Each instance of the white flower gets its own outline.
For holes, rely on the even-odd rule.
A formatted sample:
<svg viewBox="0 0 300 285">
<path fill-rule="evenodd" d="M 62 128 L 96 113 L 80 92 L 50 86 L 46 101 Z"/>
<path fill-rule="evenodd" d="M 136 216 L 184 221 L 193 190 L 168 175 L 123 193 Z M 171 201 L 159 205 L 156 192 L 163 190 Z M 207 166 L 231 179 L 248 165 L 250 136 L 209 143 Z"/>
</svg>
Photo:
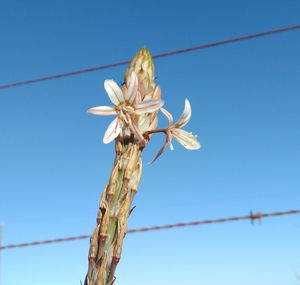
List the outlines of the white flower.
<svg viewBox="0 0 300 285">
<path fill-rule="evenodd" d="M 121 132 L 124 127 L 124 123 L 129 127 L 138 138 L 138 139 L 143 140 L 143 137 L 135 124 L 132 122 L 131 117 L 134 114 L 138 115 L 146 113 L 151 113 L 156 111 L 163 106 L 163 100 L 148 100 L 137 102 L 136 98 L 138 90 L 138 79 L 136 73 L 132 72 L 129 83 L 127 91 L 123 92 L 114 80 L 105 80 L 104 87 L 111 101 L 115 106 L 99 106 L 91 108 L 87 111 L 92 114 L 105 116 L 110 115 L 117 115 L 117 117 L 111 122 L 106 131 L 103 140 L 104 143 L 108 143 L 115 139 Z"/>
<path fill-rule="evenodd" d="M 173 116 L 166 109 L 162 108 L 160 109 L 165 116 L 167 117 L 168 121 L 168 127 L 165 129 L 159 129 L 156 131 L 152 131 L 152 133 L 157 132 L 164 132 L 166 135 L 166 141 L 162 147 L 151 162 L 152 163 L 163 153 L 169 144 L 171 150 L 174 150 L 172 143 L 172 138 L 174 138 L 181 144 L 186 148 L 191 150 L 195 150 L 200 148 L 200 144 L 197 139 L 197 137 L 190 132 L 185 131 L 180 128 L 184 127 L 188 123 L 191 117 L 191 106 L 187 98 L 185 104 L 184 110 L 181 116 L 176 123 L 173 123 Z"/>
<path fill-rule="evenodd" d="M 185 98 L 185 105 L 184 110 L 181 116 L 176 123 L 173 123 L 173 117 L 166 109 L 162 108 L 160 109 L 165 116 L 167 117 L 169 125 L 166 132 L 168 137 L 167 142 L 169 145 L 171 150 L 173 150 L 173 146 L 171 142 L 173 137 L 174 138 L 181 144 L 186 148 L 190 150 L 195 150 L 200 148 L 200 144 L 195 135 L 182 129 L 190 120 L 191 116 L 191 107 L 190 103 L 187 98 L 186 100 Z"/>
</svg>

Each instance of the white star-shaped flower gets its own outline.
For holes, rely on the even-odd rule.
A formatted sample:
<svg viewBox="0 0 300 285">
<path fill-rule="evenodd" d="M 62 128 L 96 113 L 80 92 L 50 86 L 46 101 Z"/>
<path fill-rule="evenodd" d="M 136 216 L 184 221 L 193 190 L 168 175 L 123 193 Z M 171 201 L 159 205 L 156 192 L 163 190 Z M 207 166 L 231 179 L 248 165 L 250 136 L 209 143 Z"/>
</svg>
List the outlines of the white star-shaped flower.
<svg viewBox="0 0 300 285">
<path fill-rule="evenodd" d="M 172 139 L 174 138 L 182 145 L 186 148 L 190 150 L 195 150 L 200 148 L 200 144 L 195 135 L 182 129 L 190 120 L 191 116 L 191 107 L 190 102 L 186 98 L 184 110 L 181 116 L 176 123 L 173 123 L 173 117 L 170 112 L 163 108 L 160 109 L 165 116 L 167 117 L 168 121 L 168 127 L 162 130 L 166 133 L 166 139 L 165 143 L 154 158 L 151 163 L 153 163 L 165 150 L 167 145 L 169 145 L 171 150 L 173 150 Z"/>
<path fill-rule="evenodd" d="M 191 107 L 190 103 L 187 98 L 186 100 L 185 98 L 185 105 L 184 110 L 181 116 L 176 123 L 173 123 L 173 117 L 170 112 L 163 108 L 160 109 L 165 116 L 167 117 L 169 125 L 167 129 L 168 143 L 172 151 L 173 147 L 171 142 L 173 137 L 174 138 L 181 144 L 186 148 L 191 150 L 195 150 L 200 148 L 200 143 L 198 142 L 197 137 L 190 132 L 181 129 L 190 121 L 191 115 Z"/>
<path fill-rule="evenodd" d="M 103 142 L 107 144 L 116 138 L 121 132 L 124 127 L 124 123 L 127 125 L 138 138 L 138 139 L 143 140 L 143 137 L 139 131 L 136 125 L 132 122 L 131 117 L 133 114 L 138 115 L 146 113 L 150 113 L 154 112 L 158 110 L 163 106 L 164 102 L 161 100 L 149 100 L 141 101 L 137 102 L 136 98 L 138 91 L 138 79 L 136 73 L 132 72 L 127 90 L 123 91 L 117 84 L 114 80 L 105 80 L 104 87 L 111 101 L 115 106 L 99 106 L 91 108 L 86 112 L 96 115 L 106 116 L 109 115 L 118 115 L 110 124 L 104 135 Z"/>
</svg>

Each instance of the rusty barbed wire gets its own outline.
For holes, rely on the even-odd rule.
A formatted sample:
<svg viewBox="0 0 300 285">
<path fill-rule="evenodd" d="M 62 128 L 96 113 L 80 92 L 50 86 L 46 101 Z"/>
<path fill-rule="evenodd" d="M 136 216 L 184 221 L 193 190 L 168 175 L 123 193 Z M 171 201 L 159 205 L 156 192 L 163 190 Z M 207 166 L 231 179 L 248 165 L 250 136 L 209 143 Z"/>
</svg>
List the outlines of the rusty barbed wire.
<svg viewBox="0 0 300 285">
<path fill-rule="evenodd" d="M 151 57 L 155 58 L 160 58 L 167 57 L 180 54 L 213 47 L 252 39 L 281 33 L 289 31 L 296 30 L 300 29 L 300 25 L 294 25 L 271 30 L 263 32 L 236 37 L 232 38 L 195 46 L 176 50 L 156 54 Z M 126 60 L 118 62 L 99 66 L 82 69 L 58 74 L 31 79 L 14 82 L 0 85 L 0 89 L 7 89 L 30 84 L 34 84 L 39 82 L 46 81 L 83 74 L 116 67 L 129 64 L 132 60 Z"/>
<path fill-rule="evenodd" d="M 0 251 L 2 250 L 18 248 L 25 247 L 35 246 L 44 245 L 48 244 L 65 242 L 78 240 L 87 239 L 91 237 L 88 235 L 80 235 L 82 236 L 77 236 L 61 238 L 40 241 L 32 242 L 25 243 L 13 244 L 0 247 Z"/>
<path fill-rule="evenodd" d="M 195 221 L 180 223 L 157 226 L 147 227 L 135 229 L 130 229 L 126 232 L 129 234 L 163 230 L 178 228 L 185 227 L 189 227 L 203 225 L 218 223 L 232 222 L 236 221 L 245 220 L 250 220 L 252 225 L 256 219 L 261 223 L 263 218 L 276 217 L 289 215 L 300 214 L 300 210 L 289 210 L 287 211 L 264 213 L 260 212 L 254 213 L 251 211 L 249 215 L 229 217 L 225 218 L 214 219 Z M 82 236 L 77 236 L 61 238 L 33 242 L 14 244 L 6 245 L 0 247 L 0 251 L 3 250 L 13 249 L 17 248 L 35 246 L 57 243 L 72 241 L 81 240 L 90 238 L 90 235 L 80 235 Z"/>
</svg>

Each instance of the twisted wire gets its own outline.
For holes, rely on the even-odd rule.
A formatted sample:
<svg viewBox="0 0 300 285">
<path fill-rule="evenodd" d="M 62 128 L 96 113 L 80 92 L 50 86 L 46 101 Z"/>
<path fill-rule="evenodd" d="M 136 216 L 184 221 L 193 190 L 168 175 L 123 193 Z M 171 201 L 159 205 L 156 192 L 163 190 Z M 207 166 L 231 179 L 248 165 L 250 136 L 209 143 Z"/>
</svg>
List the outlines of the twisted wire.
<svg viewBox="0 0 300 285">
<path fill-rule="evenodd" d="M 289 26 L 271 30 L 232 38 L 218 41 L 210 43 L 197 45 L 195 46 L 156 54 L 151 57 L 155 58 L 160 58 L 167 57 L 190 52 L 203 49 L 210 48 L 222 45 L 243 41 L 261 37 L 268 36 L 294 30 L 300 29 L 300 23 L 299 25 Z M 125 60 L 119 62 L 88 68 L 57 74 L 26 80 L 23 80 L 15 82 L 0 85 L 0 89 L 7 89 L 25 85 L 38 83 L 41 82 L 51 80 L 78 75 L 80 74 L 93 72 L 125 65 L 129 64 L 132 60 Z"/>
<path fill-rule="evenodd" d="M 276 217 L 290 215 L 300 214 L 300 210 L 289 210 L 287 211 L 281 211 L 277 212 L 265 213 L 260 212 L 254 213 L 250 212 L 250 214 L 241 216 L 236 216 L 224 218 L 206 220 L 186 222 L 182 223 L 171 224 L 158 226 L 146 227 L 135 229 L 129 229 L 127 232 L 128 234 L 139 233 L 154 231 L 164 230 L 184 227 L 188 227 L 219 223 L 232 222 L 243 220 L 250 220 L 252 225 L 256 219 L 261 223 L 262 219 L 265 218 Z M 13 244 L 2 246 L 1 245 L 0 250 L 4 250 L 35 246 L 72 241 L 81 240 L 90 238 L 90 235 L 79 235 L 81 236 L 76 236 L 47 240 L 39 241 L 24 243 Z"/>
</svg>

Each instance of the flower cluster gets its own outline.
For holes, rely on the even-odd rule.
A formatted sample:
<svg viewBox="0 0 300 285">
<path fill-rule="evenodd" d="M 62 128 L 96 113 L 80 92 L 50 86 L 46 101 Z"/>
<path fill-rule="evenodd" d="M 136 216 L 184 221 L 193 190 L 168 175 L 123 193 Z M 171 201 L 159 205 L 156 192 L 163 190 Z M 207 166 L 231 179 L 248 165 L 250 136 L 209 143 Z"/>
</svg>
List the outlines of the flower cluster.
<svg viewBox="0 0 300 285">
<path fill-rule="evenodd" d="M 191 117 L 191 106 L 187 98 L 185 101 L 185 105 L 183 113 L 176 123 L 173 122 L 173 117 L 170 112 L 163 108 L 164 102 L 160 98 L 160 89 L 158 85 L 148 94 L 141 96 L 139 88 L 139 79 L 136 72 L 132 71 L 130 75 L 128 86 L 124 84 L 121 89 L 114 80 L 105 80 L 104 87 L 110 99 L 114 106 L 99 106 L 91 108 L 87 111 L 92 114 L 104 116 L 111 115 L 118 116 L 111 122 L 106 131 L 103 140 L 104 143 L 108 143 L 119 137 L 124 138 L 125 134 L 133 135 L 136 140 L 144 147 L 150 136 L 154 133 L 163 132 L 166 136 L 166 142 L 156 156 L 153 161 L 157 159 L 164 151 L 168 144 L 173 151 L 172 139 L 175 139 L 186 148 L 191 150 L 200 149 L 200 144 L 195 135 L 182 129 L 189 121 Z M 157 123 L 157 113 L 159 110 L 168 118 L 168 127 L 161 129 L 156 129 Z M 152 115 L 155 114 L 154 120 Z"/>
<path fill-rule="evenodd" d="M 120 134 L 125 128 L 129 127 L 138 139 L 144 140 L 137 127 L 132 120 L 133 115 L 140 115 L 146 113 L 151 113 L 156 111 L 163 106 L 163 101 L 159 99 L 160 100 L 150 100 L 152 99 L 141 101 L 137 95 L 138 93 L 138 79 L 136 73 L 132 72 L 127 91 L 123 91 L 117 84 L 114 80 L 105 80 L 104 87 L 111 101 L 115 106 L 99 106 L 89 109 L 88 112 L 95 115 L 100 115 L 104 116 L 109 115 L 117 115 L 117 118 L 114 119 L 109 126 L 104 136 L 103 141 L 104 143 L 108 143 L 117 138 Z"/>
</svg>

